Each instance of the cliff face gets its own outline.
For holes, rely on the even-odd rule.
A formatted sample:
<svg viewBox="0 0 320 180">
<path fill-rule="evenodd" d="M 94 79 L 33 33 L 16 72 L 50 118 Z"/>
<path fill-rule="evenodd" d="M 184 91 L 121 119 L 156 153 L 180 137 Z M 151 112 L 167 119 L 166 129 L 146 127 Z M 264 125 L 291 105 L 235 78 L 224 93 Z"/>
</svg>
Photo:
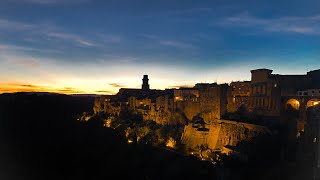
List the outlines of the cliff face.
<svg viewBox="0 0 320 180">
<path fill-rule="evenodd" d="M 135 111 L 142 115 L 143 120 L 147 120 L 154 121 L 158 124 L 165 125 L 171 125 L 182 124 L 186 124 L 187 120 L 184 116 L 177 112 L 173 112 L 162 108 L 158 110 L 146 110 L 138 109 Z"/>
<path fill-rule="evenodd" d="M 195 116 L 199 114 L 200 110 L 200 104 L 199 102 L 187 101 L 177 101 L 176 104 L 177 104 L 176 107 L 177 107 L 176 109 L 184 114 L 188 120 L 190 120 Z"/>
<path fill-rule="evenodd" d="M 225 120 L 215 120 L 209 123 L 204 125 L 190 124 L 185 126 L 183 134 L 181 140 L 182 144 L 185 144 L 187 148 L 195 149 L 195 147 L 204 144 L 208 145 L 209 148 L 213 150 L 221 150 L 224 146 L 229 145 L 235 146 L 238 143 L 243 140 L 248 140 L 260 134 L 270 133 L 267 127 L 250 124 Z"/>
</svg>

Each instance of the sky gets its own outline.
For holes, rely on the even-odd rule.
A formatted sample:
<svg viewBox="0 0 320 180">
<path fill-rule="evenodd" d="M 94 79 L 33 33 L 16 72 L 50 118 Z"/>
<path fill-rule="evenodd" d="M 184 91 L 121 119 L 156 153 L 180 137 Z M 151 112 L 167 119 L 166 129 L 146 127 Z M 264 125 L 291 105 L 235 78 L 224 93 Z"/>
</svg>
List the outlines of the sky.
<svg viewBox="0 0 320 180">
<path fill-rule="evenodd" d="M 260 68 L 270 68 L 277 74 L 304 74 L 308 71 L 320 68 L 320 0 L 180 0 L 44 0 L 0 0 L 0 93 L 23 91 L 41 91 L 71 94 L 85 93 L 94 94 L 116 94 L 119 88 L 140 88 L 143 74 L 149 74 L 149 81 L 151 89 L 162 89 L 183 86 L 192 86 L 197 82 L 210 83 L 229 83 L 233 81 L 250 80 L 250 70 Z"/>
</svg>

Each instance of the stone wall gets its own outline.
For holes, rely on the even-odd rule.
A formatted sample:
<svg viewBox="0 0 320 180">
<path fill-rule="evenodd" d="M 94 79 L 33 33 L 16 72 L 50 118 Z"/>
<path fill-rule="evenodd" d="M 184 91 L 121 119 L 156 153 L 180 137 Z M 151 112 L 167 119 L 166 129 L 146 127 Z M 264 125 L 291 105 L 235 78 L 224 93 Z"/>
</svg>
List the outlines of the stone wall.
<svg viewBox="0 0 320 180">
<path fill-rule="evenodd" d="M 261 126 L 245 123 L 226 120 L 215 120 L 210 123 L 202 126 L 190 123 L 189 125 L 185 126 L 183 134 L 181 139 L 181 143 L 186 145 L 187 149 L 188 148 L 194 149 L 202 144 L 207 145 L 210 149 L 215 150 L 221 150 L 224 146 L 229 145 L 234 146 L 238 143 L 243 140 L 247 140 L 259 135 L 260 134 L 270 133 L 269 129 L 263 126 Z"/>
<path fill-rule="evenodd" d="M 186 116 L 188 120 L 192 120 L 192 118 L 200 113 L 200 104 L 199 102 L 189 101 L 177 101 L 176 104 L 177 110 L 181 112 Z"/>
<path fill-rule="evenodd" d="M 223 85 L 217 85 L 213 87 L 206 88 L 200 89 L 200 113 L 205 114 L 210 119 L 220 119 L 227 111 L 227 107 L 228 99 L 227 101 L 228 87 L 230 87 L 226 84 L 221 84 Z"/>
</svg>

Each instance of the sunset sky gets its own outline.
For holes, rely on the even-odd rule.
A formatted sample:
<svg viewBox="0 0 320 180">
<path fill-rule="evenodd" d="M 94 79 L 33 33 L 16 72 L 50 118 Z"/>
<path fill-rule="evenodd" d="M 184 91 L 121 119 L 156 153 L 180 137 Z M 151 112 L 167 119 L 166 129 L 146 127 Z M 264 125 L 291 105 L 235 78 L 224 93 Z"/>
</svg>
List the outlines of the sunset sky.
<svg viewBox="0 0 320 180">
<path fill-rule="evenodd" d="M 257 68 L 271 68 L 278 74 L 304 74 L 308 71 L 320 68 L 320 0 L 215 0 L 161 0 L 156 1 L 150 0 L 0 0 L 0 93 L 22 91 L 45 91 L 63 93 L 115 94 L 122 87 L 140 88 L 143 74 L 149 74 L 150 88 L 157 89 L 170 88 L 180 86 L 190 86 L 198 82 L 209 82 L 228 83 L 232 81 L 250 80 L 250 70 Z"/>
</svg>

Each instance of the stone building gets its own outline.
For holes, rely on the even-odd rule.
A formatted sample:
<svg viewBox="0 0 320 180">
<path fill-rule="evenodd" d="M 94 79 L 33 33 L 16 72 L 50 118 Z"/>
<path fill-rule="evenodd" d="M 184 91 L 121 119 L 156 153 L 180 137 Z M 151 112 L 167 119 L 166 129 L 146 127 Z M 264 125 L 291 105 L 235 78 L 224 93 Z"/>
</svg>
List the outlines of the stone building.
<svg viewBox="0 0 320 180">
<path fill-rule="evenodd" d="M 297 92 L 297 96 L 320 96 L 320 89 L 305 89 L 307 90 L 299 91 Z"/>
<path fill-rule="evenodd" d="M 231 107 L 239 108 L 241 106 L 245 108 L 250 112 L 257 115 L 275 117 L 279 117 L 283 109 L 285 109 L 288 103 L 282 101 L 289 97 L 306 96 L 310 95 L 315 96 L 319 95 L 319 91 L 316 90 L 319 86 L 320 70 L 311 71 L 306 74 L 302 75 L 286 75 L 272 74 L 273 70 L 267 69 L 256 69 L 251 71 L 251 81 L 231 83 L 232 92 L 229 95 L 228 106 L 230 107 L 228 110 L 232 112 L 236 110 Z M 239 89 L 242 91 L 236 91 L 240 86 L 244 86 L 244 89 Z"/>
<path fill-rule="evenodd" d="M 182 88 L 174 90 L 174 98 L 176 105 L 176 110 L 181 112 L 188 118 L 186 119 L 192 120 L 195 116 L 199 115 L 204 118 L 205 121 L 208 122 L 213 119 L 220 119 L 227 111 L 227 102 L 228 84 L 223 84 L 219 85 L 215 83 L 210 84 L 208 83 L 198 83 L 192 88 Z"/>
<path fill-rule="evenodd" d="M 144 75 L 142 81 L 142 85 L 141 89 L 121 88 L 117 94 L 113 96 L 109 96 L 106 99 L 106 95 L 96 99 L 94 107 L 94 112 L 97 113 L 102 111 L 112 115 L 119 115 L 122 110 L 128 110 L 134 113 L 140 114 L 144 120 L 150 120 L 155 121 L 159 124 L 174 124 L 186 121 L 182 115 L 176 112 L 176 105 L 174 95 L 174 89 L 169 89 L 161 90 L 151 89 L 150 90 L 148 80 L 149 82 L 148 75 Z"/>
<path fill-rule="evenodd" d="M 237 97 L 250 96 L 251 81 L 235 81 L 237 82 L 232 82 L 231 81 L 230 86 L 232 89 L 232 95 L 233 97 Z"/>
<path fill-rule="evenodd" d="M 207 122 L 213 119 L 220 119 L 227 111 L 227 105 L 228 103 L 227 98 L 228 88 L 229 88 L 228 84 L 221 84 L 219 85 L 215 84 L 215 85 L 207 87 L 203 87 L 199 89 L 199 92 L 200 112 L 202 116 Z"/>
<path fill-rule="evenodd" d="M 178 111 L 185 115 L 188 120 L 191 120 L 192 118 L 200 113 L 199 96 L 199 89 L 195 88 L 180 88 L 178 89 L 174 89 L 174 102 L 176 106 L 175 112 L 176 111 Z"/>
<path fill-rule="evenodd" d="M 174 92 L 175 101 L 197 101 L 199 97 L 199 89 L 195 88 L 178 88 L 180 89 L 175 89 L 173 90 Z"/>
<path fill-rule="evenodd" d="M 280 84 L 277 80 L 278 75 L 272 75 L 272 70 L 266 69 L 258 69 L 254 70 L 251 70 L 251 79 L 250 96 L 248 100 L 247 108 L 250 112 L 254 112 L 255 114 L 269 116 L 276 116 L 280 115 L 280 105 L 281 89 Z"/>
<path fill-rule="evenodd" d="M 236 112 L 239 108 L 248 104 L 250 94 L 251 86 L 251 81 L 239 81 L 235 82 L 231 82 L 230 84 L 230 87 L 228 93 L 228 101 L 227 108 L 228 112 Z"/>
<path fill-rule="evenodd" d="M 239 141 L 249 139 L 261 133 L 269 132 L 266 127 L 246 123 L 242 123 L 229 120 L 224 120 L 224 115 L 230 112 L 239 112 L 239 108 L 247 113 L 259 116 L 258 121 L 265 117 L 271 117 L 282 123 L 287 130 L 287 142 L 293 144 L 300 132 L 304 132 L 307 116 L 307 109 L 320 103 L 320 70 L 311 71 L 303 75 L 286 75 L 272 74 L 272 70 L 268 69 L 256 69 L 251 71 L 251 81 L 233 82 L 229 85 L 228 84 L 206 83 L 198 83 L 192 88 L 169 89 L 161 90 L 150 89 L 148 75 L 143 76 L 141 89 L 135 89 L 121 88 L 117 94 L 113 96 L 102 96 L 96 99 L 94 106 L 95 114 L 102 111 L 114 115 L 118 115 L 124 109 L 128 109 L 133 112 L 141 114 L 144 120 L 152 120 L 159 124 L 175 124 L 179 123 L 186 124 L 181 141 L 190 148 L 203 144 L 207 144 L 210 149 L 216 150 L 220 150 L 227 146 L 235 146 Z M 318 127 L 309 122 L 309 132 L 315 131 L 310 127 Z M 195 121 L 197 117 L 203 119 L 203 122 Z M 311 116 L 309 112 L 309 119 L 313 119 L 317 116 Z"/>
<path fill-rule="evenodd" d="M 142 88 L 140 88 L 144 91 L 146 91 L 150 90 L 149 83 L 148 75 L 144 75 L 142 81 L 143 81 L 142 86 Z"/>
</svg>

